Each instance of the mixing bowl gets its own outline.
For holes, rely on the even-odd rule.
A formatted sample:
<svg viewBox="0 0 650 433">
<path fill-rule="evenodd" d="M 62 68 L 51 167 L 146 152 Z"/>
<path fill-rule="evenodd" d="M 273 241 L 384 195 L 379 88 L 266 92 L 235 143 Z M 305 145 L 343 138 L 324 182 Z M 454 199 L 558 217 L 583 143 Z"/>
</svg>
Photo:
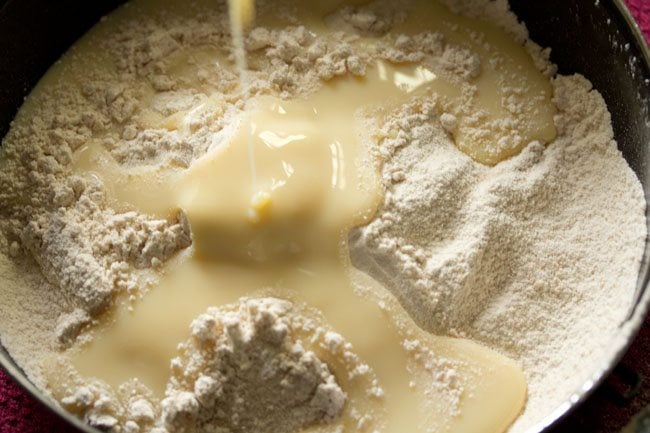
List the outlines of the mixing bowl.
<svg viewBox="0 0 650 433">
<path fill-rule="evenodd" d="M 533 40 L 543 46 L 552 48 L 552 58 L 563 74 L 579 72 L 586 76 L 603 95 L 611 112 L 615 135 L 621 151 L 642 182 L 647 198 L 650 184 L 650 52 L 632 18 L 621 0 L 546 0 L 542 2 L 526 0 L 510 0 L 513 10 L 527 24 Z M 66 49 L 101 17 L 123 2 L 116 0 L 105 0 L 89 2 L 84 0 L 14 0 L 0 1 L 0 137 L 6 133 L 15 114 L 25 97 L 52 63 L 56 61 Z M 552 433 L 554 425 L 584 401 L 620 359 L 641 325 L 648 309 L 650 294 L 648 287 L 650 260 L 647 243 L 636 292 L 627 320 L 621 324 L 618 338 L 613 342 L 610 356 L 594 369 L 592 377 L 574 392 L 573 396 L 530 431 Z M 0 345 L 0 365 L 29 392 L 51 410 L 81 431 L 92 432 L 96 431 L 53 404 L 30 382 L 4 349 Z"/>
</svg>

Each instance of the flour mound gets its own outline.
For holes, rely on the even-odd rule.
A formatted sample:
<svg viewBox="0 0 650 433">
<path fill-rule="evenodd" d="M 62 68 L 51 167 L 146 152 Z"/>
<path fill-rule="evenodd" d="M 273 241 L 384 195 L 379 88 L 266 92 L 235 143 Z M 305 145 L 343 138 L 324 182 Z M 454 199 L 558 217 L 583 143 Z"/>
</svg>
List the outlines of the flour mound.
<svg viewBox="0 0 650 433">
<path fill-rule="evenodd" d="M 520 154 L 491 168 L 469 159 L 454 146 L 445 127 L 452 119 L 439 115 L 434 103 L 415 103 L 405 107 L 383 126 L 381 152 L 385 159 L 383 177 L 387 192 L 382 207 L 373 222 L 351 233 L 352 263 L 385 283 L 420 326 L 437 334 L 470 338 L 502 351 L 522 363 L 529 386 L 529 397 L 525 411 L 512 428 L 514 432 L 524 431 L 561 404 L 592 375 L 591 367 L 603 357 L 626 317 L 633 294 L 646 236 L 644 192 L 641 185 L 615 145 L 609 113 L 601 96 L 583 76 L 558 77 L 553 80 L 558 136 L 548 147 L 533 141 Z"/>
<path fill-rule="evenodd" d="M 54 86 L 50 94 L 42 97 L 32 121 L 15 126 L 3 141 L 3 169 L 0 175 L 0 202 L 4 203 L 0 211 L 0 229 L 4 253 L 20 261 L 35 261 L 49 285 L 48 289 L 58 292 L 67 305 L 59 314 L 56 327 L 55 343 L 64 347 L 73 342 L 84 327 L 112 306 L 118 295 L 135 290 L 134 271 L 155 267 L 191 244 L 190 228 L 182 212 L 165 220 L 131 212 L 121 213 L 109 207 L 103 183 L 95 177 L 75 175 L 72 169 L 72 153 L 91 138 L 94 118 L 90 109 L 91 102 L 79 92 L 73 92 L 63 87 Z"/>
<path fill-rule="evenodd" d="M 162 403 L 164 425 L 168 432 L 245 432 L 274 433 L 298 431 L 314 424 L 331 421 L 341 413 L 346 397 L 326 365 L 313 352 L 306 350 L 294 334 L 301 318 L 296 316 L 291 303 L 273 298 L 240 300 L 237 306 L 210 309 L 191 324 L 192 338 L 180 346 L 182 355 L 172 361 L 174 374 L 168 386 L 167 397 Z"/>
</svg>

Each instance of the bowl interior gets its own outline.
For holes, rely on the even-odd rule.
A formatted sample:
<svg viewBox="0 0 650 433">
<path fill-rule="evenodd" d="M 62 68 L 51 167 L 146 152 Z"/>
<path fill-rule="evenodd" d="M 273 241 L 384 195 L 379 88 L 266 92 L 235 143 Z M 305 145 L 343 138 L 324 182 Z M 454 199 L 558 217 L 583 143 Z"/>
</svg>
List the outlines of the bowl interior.
<svg viewBox="0 0 650 433">
<path fill-rule="evenodd" d="M 510 0 L 512 9 L 527 25 L 533 40 L 545 47 L 552 47 L 552 58 L 563 74 L 580 73 L 586 76 L 603 95 L 611 112 L 616 139 L 623 154 L 642 182 L 647 198 L 650 185 L 650 117 L 648 110 L 650 103 L 650 55 L 639 32 L 619 0 L 548 0 L 541 2 L 526 0 Z M 44 0 L 0 0 L 0 67 L 0 137 L 4 136 L 24 98 L 50 66 L 64 53 L 67 48 L 102 16 L 123 2 L 119 0 L 106 0 L 91 2 L 80 0 L 62 0 L 55 2 Z M 79 429 L 89 432 L 95 431 L 58 408 L 52 407 L 37 389 L 29 382 L 4 349 L 0 345 L 0 364 L 31 393 Z M 629 320 L 634 328 L 639 326 L 645 314 L 650 293 L 646 293 L 648 278 L 648 247 L 647 245 L 636 296 Z"/>
</svg>

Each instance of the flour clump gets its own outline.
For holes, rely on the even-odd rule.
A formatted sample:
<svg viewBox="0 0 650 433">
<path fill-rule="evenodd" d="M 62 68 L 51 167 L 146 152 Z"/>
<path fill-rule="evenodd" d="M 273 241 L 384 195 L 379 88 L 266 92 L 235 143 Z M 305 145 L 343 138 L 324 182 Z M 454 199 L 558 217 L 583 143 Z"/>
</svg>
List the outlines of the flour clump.
<svg viewBox="0 0 650 433">
<path fill-rule="evenodd" d="M 192 324 L 192 338 L 181 345 L 181 355 L 172 361 L 174 374 L 167 390 L 167 398 L 162 402 L 163 418 L 166 429 L 171 433 L 191 431 L 202 432 L 222 431 L 227 432 L 293 432 L 312 425 L 331 421 L 342 412 L 346 397 L 326 365 L 311 351 L 307 350 L 295 336 L 296 329 L 302 319 L 296 316 L 291 303 L 273 298 L 241 300 L 237 306 L 211 309 L 197 318 Z"/>
<path fill-rule="evenodd" d="M 530 393 L 525 413 L 517 420 L 513 431 L 521 431 L 528 421 L 549 412 L 592 374 L 585 366 L 597 362 L 615 336 L 618 328 L 605 329 L 603 323 L 620 323 L 625 319 L 635 286 L 646 233 L 642 187 L 616 147 L 607 109 L 602 98 L 583 76 L 557 77 L 554 81 L 558 138 L 548 147 L 533 141 L 518 155 L 491 168 L 477 163 L 456 149 L 447 132 L 455 123 L 429 103 L 416 103 L 404 108 L 382 127 L 385 138 L 380 146 L 385 162 L 382 175 L 387 190 L 381 210 L 370 224 L 351 233 L 351 254 L 354 265 L 381 280 L 422 327 L 435 333 L 474 339 L 499 348 L 522 362 L 528 375 Z M 613 273 L 611 269 L 631 269 L 630 273 Z M 612 296 L 612 286 L 621 290 Z"/>
</svg>

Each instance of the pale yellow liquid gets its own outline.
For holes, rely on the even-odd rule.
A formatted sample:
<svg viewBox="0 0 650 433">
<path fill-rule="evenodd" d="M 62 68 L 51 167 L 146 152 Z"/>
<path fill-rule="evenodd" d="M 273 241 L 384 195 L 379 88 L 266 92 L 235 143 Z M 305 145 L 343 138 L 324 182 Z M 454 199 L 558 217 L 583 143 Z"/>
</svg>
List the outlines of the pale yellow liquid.
<svg viewBox="0 0 650 433">
<path fill-rule="evenodd" d="M 377 62 L 364 79 L 345 77 L 324 85 L 323 89 L 303 100 L 285 101 L 270 97 L 251 99 L 236 131 L 221 148 L 199 160 L 189 170 L 135 169 L 125 173 L 95 141 L 91 141 L 74 157 L 78 173 L 98 175 L 106 184 L 114 207 L 121 209 L 134 209 L 163 217 L 178 206 L 186 211 L 193 231 L 194 247 L 165 267 L 160 284 L 131 310 L 120 308 L 113 323 L 106 324 L 91 344 L 75 352 L 72 359 L 82 374 L 100 378 L 117 387 L 135 376 L 161 397 L 170 374 L 169 364 L 179 342 L 189 338 L 189 322 L 210 307 L 234 302 L 242 296 L 272 295 L 304 304 L 321 312 L 323 325 L 332 328 L 353 344 L 354 352 L 370 367 L 385 395 L 382 399 L 367 397 L 367 379 L 348 379 L 346 362 L 321 349 L 317 344 L 306 342 L 330 367 L 349 397 L 342 417 L 332 424 L 311 430 L 332 431 L 340 424 L 347 431 L 357 431 L 353 410 L 374 415 L 368 431 L 502 433 L 522 409 L 527 391 L 523 374 L 515 362 L 469 341 L 435 337 L 419 329 L 390 294 L 370 279 L 350 272 L 344 240 L 348 229 L 370 220 L 382 198 L 377 165 L 371 156 L 364 126 L 355 120 L 357 109 L 368 106 L 393 107 L 412 98 L 434 92 L 453 102 L 460 97 L 458 86 L 444 80 L 438 72 L 413 65 L 397 67 Z M 455 16 L 433 2 L 418 2 L 418 9 L 404 25 L 406 33 L 434 28 L 453 40 L 461 40 L 486 57 L 489 52 L 464 39 L 468 28 L 484 32 L 492 47 L 505 59 L 498 68 L 485 67 L 476 84 L 480 90 L 475 105 L 493 118 L 510 115 L 499 104 L 503 78 L 526 81 L 532 103 L 524 104 L 526 120 L 519 132 L 530 140 L 551 140 L 555 134 L 549 82 L 537 72 L 523 49 L 494 27 Z M 462 392 L 458 408 L 451 405 L 443 392 L 430 389 L 434 375 L 402 347 L 406 338 L 420 340 L 423 346 L 455 369 Z M 149 113 L 139 119 L 144 126 L 162 126 L 189 134 L 187 124 L 198 111 L 223 112 L 223 102 L 217 94 L 203 104 L 165 119 Z M 488 140 L 464 143 L 460 128 L 456 144 L 475 158 L 490 164 L 517 152 L 495 154 Z M 322 4 L 303 20 L 316 31 L 325 32 L 319 18 L 333 5 Z M 260 189 L 268 193 L 255 220 L 250 218 L 251 197 Z M 255 182 L 250 175 L 249 138 L 254 149 Z M 142 0 L 135 2 L 143 13 L 157 4 Z M 203 50 L 196 55 L 210 60 L 210 51 Z M 92 47 L 92 35 L 80 44 Z M 179 72 L 188 67 L 179 56 Z M 216 54 L 211 61 L 223 62 Z"/>
<path fill-rule="evenodd" d="M 278 296 L 306 304 L 322 312 L 326 323 L 349 340 L 362 360 L 370 365 L 386 395 L 382 400 L 367 398 L 363 381 L 346 382 L 346 364 L 316 347 L 312 347 L 327 361 L 350 396 L 347 408 L 375 414 L 375 427 L 387 432 L 419 431 L 502 432 L 520 410 L 525 398 L 525 381 L 516 363 L 471 342 L 434 337 L 419 330 L 396 302 L 384 289 L 372 284 L 366 296 L 354 292 L 345 261 L 340 257 L 343 234 L 352 226 L 368 221 L 381 199 L 376 167 L 364 144 L 362 124 L 353 121 L 358 107 L 391 105 L 434 89 L 444 94 L 454 94 L 452 87 L 415 67 L 395 69 L 380 63 L 363 79 L 348 78 L 334 81 L 304 101 L 283 101 L 269 97 L 253 100 L 241 125 L 252 125 L 259 188 L 269 192 L 270 204 L 255 223 L 246 218 L 254 188 L 248 173 L 248 128 L 239 128 L 229 143 L 164 184 L 168 192 L 149 195 L 141 201 L 149 211 L 161 213 L 176 206 L 187 211 L 194 237 L 192 256 L 169 268 L 160 285 L 136 306 L 134 313 L 122 310 L 115 323 L 74 359 L 81 373 L 99 377 L 116 386 L 135 376 L 161 395 L 169 376 L 169 360 L 174 356 L 176 344 L 189 337 L 188 323 L 209 306 L 235 302 L 240 296 L 261 294 Z M 448 400 L 424 394 L 433 380 L 428 372 L 409 357 L 402 346 L 405 334 L 416 336 L 437 356 L 448 359 L 456 367 L 464 390 L 460 416 L 454 416 Z M 348 409 L 339 422 L 351 430 L 355 424 Z M 372 300 L 381 296 L 389 307 L 385 312 Z M 131 199 L 134 206 L 140 202 L 135 194 Z M 355 103 L 340 105 L 342 98 Z M 99 174 L 108 181 L 111 174 Z"/>
<path fill-rule="evenodd" d="M 433 0 L 413 0 L 405 7 L 409 17 L 391 31 L 395 34 L 415 34 L 420 32 L 433 31 L 443 34 L 446 42 L 456 44 L 478 54 L 481 60 L 481 74 L 471 82 L 478 88 L 475 97 L 470 98 L 459 93 L 449 101 L 458 108 L 459 127 L 453 133 L 458 148 L 477 161 L 487 165 L 493 165 L 519 153 L 525 145 L 533 141 L 548 143 L 556 137 L 556 131 L 553 120 L 555 108 L 551 101 L 553 91 L 549 80 L 541 74 L 525 49 L 501 29 L 490 23 L 453 14 L 444 6 Z M 364 5 L 366 0 L 324 0 L 316 2 L 307 2 L 303 0 L 286 0 L 282 3 L 303 12 L 300 23 L 317 34 L 327 34 L 322 18 L 336 10 L 341 5 Z M 281 17 L 261 14 L 256 21 L 261 25 L 288 25 Z M 518 144 L 497 145 L 501 138 L 519 136 Z M 430 69 L 429 73 L 439 76 L 445 75 L 442 70 Z M 361 37 L 358 44 L 372 42 L 373 38 Z M 487 126 L 481 135 L 473 132 L 480 126 Z M 515 95 L 508 91 L 513 88 L 517 89 Z M 250 11 L 247 7 L 241 6 L 242 11 Z M 517 110 L 512 113 L 511 106 L 516 106 Z M 250 16 L 243 14 L 244 20 Z M 242 4 L 251 2 L 246 0 Z"/>
</svg>

